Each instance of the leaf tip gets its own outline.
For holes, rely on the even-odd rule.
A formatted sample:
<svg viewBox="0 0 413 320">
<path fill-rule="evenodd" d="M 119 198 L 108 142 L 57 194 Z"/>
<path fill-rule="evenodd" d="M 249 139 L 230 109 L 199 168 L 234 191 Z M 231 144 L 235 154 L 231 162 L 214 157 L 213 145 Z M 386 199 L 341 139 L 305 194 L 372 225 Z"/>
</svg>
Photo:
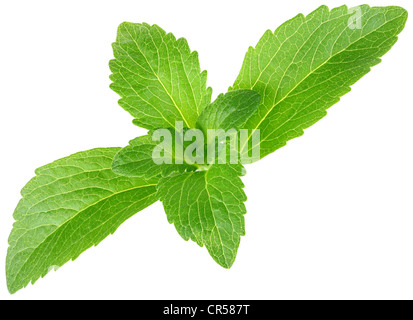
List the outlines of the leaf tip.
<svg viewBox="0 0 413 320">
<path fill-rule="evenodd" d="M 8 292 L 12 295 L 16 293 L 18 291 L 24 287 L 25 286 L 20 286 L 16 285 L 15 279 L 12 279 L 11 274 L 10 276 L 10 271 L 7 265 L 6 267 L 6 280 L 7 288 Z"/>
</svg>

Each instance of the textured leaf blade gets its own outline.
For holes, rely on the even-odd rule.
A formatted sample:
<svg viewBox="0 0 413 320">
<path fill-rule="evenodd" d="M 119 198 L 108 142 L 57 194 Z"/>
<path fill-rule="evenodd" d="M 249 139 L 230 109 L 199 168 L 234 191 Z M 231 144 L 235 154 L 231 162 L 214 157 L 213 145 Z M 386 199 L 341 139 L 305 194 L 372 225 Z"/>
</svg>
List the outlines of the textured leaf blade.
<svg viewBox="0 0 413 320">
<path fill-rule="evenodd" d="M 139 126 L 150 129 L 174 127 L 176 121 L 180 120 L 184 122 L 184 126 L 194 127 L 197 119 L 202 110 L 210 103 L 212 89 L 207 87 L 206 80 L 207 76 L 206 71 L 201 72 L 197 52 L 191 52 L 185 39 L 176 39 L 171 33 L 167 33 L 157 25 L 139 24 L 125 22 L 119 26 L 116 41 L 113 45 L 115 59 L 110 61 L 110 67 L 112 74 L 110 78 L 113 82 L 110 87 L 121 96 L 119 104 L 135 118 L 134 123 Z"/>
<path fill-rule="evenodd" d="M 13 293 L 26 286 L 30 281 L 34 283 L 37 279 L 46 275 L 52 266 L 61 266 L 68 261 L 76 258 L 84 251 L 93 245 L 97 244 L 118 228 L 120 224 L 137 212 L 157 201 L 156 188 L 157 179 L 147 180 L 136 178 L 128 178 L 116 175 L 111 169 L 112 160 L 120 148 L 104 148 L 81 152 L 54 162 L 36 170 L 36 175 L 22 190 L 22 198 L 17 207 L 14 214 L 15 222 L 9 238 L 9 246 L 6 263 L 7 282 L 9 291 Z"/>
<path fill-rule="evenodd" d="M 243 166 L 235 165 L 213 165 L 206 171 L 188 172 L 160 179 L 158 187 L 159 196 L 163 204 L 169 222 L 174 224 L 179 234 L 186 240 L 191 239 L 201 246 L 205 245 L 212 258 L 223 267 L 230 268 L 235 260 L 241 236 L 245 235 L 244 219 L 246 195 L 243 191 L 243 184 L 239 176 L 243 174 Z"/>
<path fill-rule="evenodd" d="M 340 97 L 349 92 L 351 86 L 381 61 L 380 58 L 397 42 L 397 36 L 403 29 L 407 19 L 407 11 L 399 7 L 370 7 L 365 5 L 351 11 L 345 6 L 330 10 L 324 5 L 306 17 L 299 15 L 280 26 L 274 33 L 267 31 L 255 47 L 248 50 L 240 73 L 231 89 L 253 89 L 261 95 L 261 104 L 257 112 L 245 126 L 250 129 L 260 129 L 261 139 L 261 158 L 285 145 L 287 141 L 303 134 L 303 130 L 324 117 L 328 108 L 339 101 Z M 355 26 L 349 27 L 357 10 L 361 11 L 360 29 Z"/>
</svg>

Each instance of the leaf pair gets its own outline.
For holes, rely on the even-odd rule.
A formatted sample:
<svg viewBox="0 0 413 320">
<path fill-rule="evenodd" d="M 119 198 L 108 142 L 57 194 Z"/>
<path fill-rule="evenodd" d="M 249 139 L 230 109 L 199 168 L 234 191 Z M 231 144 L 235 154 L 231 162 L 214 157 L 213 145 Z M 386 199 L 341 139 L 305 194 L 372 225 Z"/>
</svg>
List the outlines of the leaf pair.
<svg viewBox="0 0 413 320">
<path fill-rule="evenodd" d="M 229 92 L 210 103 L 212 90 L 206 84 L 206 71 L 201 72 L 197 52 L 191 52 L 185 39 L 177 39 L 155 25 L 124 23 L 119 26 L 117 39 L 113 46 L 115 59 L 110 62 L 112 89 L 122 96 L 118 103 L 134 117 L 134 124 L 150 130 L 148 135 L 136 138 L 125 148 L 108 148 L 85 151 L 54 162 L 37 170 L 36 175 L 22 190 L 22 198 L 14 213 L 15 223 L 10 235 L 6 266 L 8 289 L 13 293 L 46 274 L 50 270 L 78 257 L 81 252 L 101 241 L 132 215 L 160 199 L 163 203 L 169 221 L 183 238 L 205 246 L 213 258 L 222 266 L 228 268 L 234 263 L 241 236 L 245 234 L 244 218 L 246 197 L 240 177 L 245 173 L 242 163 L 230 164 L 217 164 L 202 166 L 177 158 L 174 148 L 169 150 L 175 161 L 172 165 L 158 165 L 154 163 L 154 151 L 159 144 L 156 135 L 157 129 L 167 129 L 174 133 L 179 121 L 183 122 L 182 135 L 189 129 L 199 129 L 205 136 L 209 129 L 248 129 L 250 139 L 259 129 L 261 158 L 281 147 L 289 140 L 303 134 L 303 130 L 322 118 L 330 106 L 339 101 L 340 97 L 350 91 L 350 86 L 366 74 L 395 43 L 406 22 L 407 12 L 399 7 L 376 7 L 362 6 L 350 9 L 344 6 L 331 10 L 324 6 L 307 16 L 299 15 L 280 26 L 275 32 L 267 31 L 255 47 L 248 50 L 240 73 Z M 240 145 L 240 153 L 250 153 L 253 144 L 248 139 Z M 202 141 L 206 146 L 211 141 Z"/>
</svg>

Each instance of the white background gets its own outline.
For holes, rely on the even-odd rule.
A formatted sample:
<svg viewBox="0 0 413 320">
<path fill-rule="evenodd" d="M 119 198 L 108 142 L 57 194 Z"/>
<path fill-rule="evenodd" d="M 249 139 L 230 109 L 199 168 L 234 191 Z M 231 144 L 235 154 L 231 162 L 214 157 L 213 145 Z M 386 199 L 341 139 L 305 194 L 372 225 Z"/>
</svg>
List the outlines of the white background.
<svg viewBox="0 0 413 320">
<path fill-rule="evenodd" d="M 257 163 L 247 167 L 248 175 L 243 179 L 247 196 L 246 235 L 242 239 L 236 262 L 230 271 L 219 267 L 209 256 L 206 249 L 182 240 L 167 220 L 159 202 L 134 216 L 98 246 L 83 253 L 79 258 L 12 296 L 7 292 L 4 272 L 0 272 L 0 299 L 298 299 L 413 299 L 413 132 L 412 127 L 413 21 L 409 21 L 398 43 L 371 72 L 354 86 L 352 91 L 328 111 L 329 115 L 307 130 L 304 136 L 291 141 L 286 146 Z M 323 3 L 333 7 L 346 3 L 351 6 L 359 5 L 362 0 L 354 1 L 258 1 L 73 1 L 3 1 L 0 7 L 0 122 L 1 146 L 0 167 L 0 268 L 5 262 L 8 235 L 12 227 L 12 213 L 20 197 L 19 191 L 33 175 L 35 168 L 75 152 L 97 147 L 123 146 L 145 131 L 132 125 L 130 115 L 117 105 L 118 96 L 110 90 L 108 61 L 112 58 L 111 43 L 115 40 L 117 25 L 124 21 L 155 23 L 178 37 L 186 37 L 192 49 L 199 52 L 201 67 L 208 70 L 208 84 L 214 88 L 214 98 L 234 82 L 248 46 L 255 44 L 267 28 L 274 30 L 282 23 L 299 13 L 307 14 Z M 369 5 L 400 5 L 413 12 L 411 0 L 373 0 Z"/>
</svg>

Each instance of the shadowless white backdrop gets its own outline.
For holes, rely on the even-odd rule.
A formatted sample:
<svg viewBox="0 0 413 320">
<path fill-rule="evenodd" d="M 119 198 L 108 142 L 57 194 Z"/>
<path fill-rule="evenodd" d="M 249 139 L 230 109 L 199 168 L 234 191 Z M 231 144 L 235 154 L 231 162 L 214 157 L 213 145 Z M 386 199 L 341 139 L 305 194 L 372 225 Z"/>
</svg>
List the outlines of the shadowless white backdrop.
<svg viewBox="0 0 413 320">
<path fill-rule="evenodd" d="M 246 236 L 242 238 L 236 262 L 229 271 L 220 267 L 209 257 L 206 249 L 182 240 L 173 226 L 169 224 L 159 202 L 138 213 L 96 247 L 89 249 L 78 258 L 14 295 L 8 294 L 4 271 L 0 272 L 0 299 L 413 299 L 413 293 L 413 136 L 412 127 L 413 21 L 408 21 L 399 41 L 378 66 L 354 86 L 352 92 L 343 97 L 340 103 L 330 108 L 327 116 L 305 131 L 304 136 L 290 141 L 286 146 L 247 168 L 247 174 L 243 179 L 247 196 Z M 36 168 L 73 153 L 97 147 L 126 146 L 129 140 L 146 132 L 132 124 L 132 117 L 117 104 L 118 96 L 110 90 L 108 61 L 113 57 L 111 44 L 115 39 L 117 27 L 122 21 L 155 23 L 176 36 L 186 38 L 192 50 L 198 50 L 202 69 L 208 70 L 208 85 L 214 89 L 213 98 L 231 86 L 239 72 L 247 47 L 254 46 L 267 29 L 275 30 L 280 24 L 299 13 L 307 14 L 323 4 L 333 7 L 345 4 L 355 6 L 366 2 L 371 5 L 400 5 L 413 12 L 413 3 L 407 0 L 250 1 L 71 1 L 11 1 L 0 4 L 0 128 L 2 149 L 0 159 L 0 268 L 4 270 L 8 236 L 13 224 L 12 213 L 20 198 L 20 190 L 33 175 Z"/>
</svg>

